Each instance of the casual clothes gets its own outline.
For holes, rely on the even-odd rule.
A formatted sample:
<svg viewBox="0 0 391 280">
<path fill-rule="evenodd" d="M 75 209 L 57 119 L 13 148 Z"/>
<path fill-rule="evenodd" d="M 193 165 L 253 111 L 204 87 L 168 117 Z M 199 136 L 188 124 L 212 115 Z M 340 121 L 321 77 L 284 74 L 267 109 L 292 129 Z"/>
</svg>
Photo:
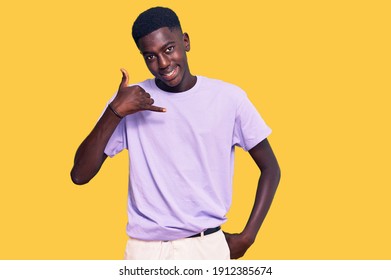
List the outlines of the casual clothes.
<svg viewBox="0 0 391 280">
<path fill-rule="evenodd" d="M 156 105 L 168 109 L 165 113 L 149 111 L 141 111 L 123 118 L 113 133 L 104 151 L 108 156 L 112 157 L 124 149 L 129 149 L 130 170 L 129 175 L 128 216 L 127 234 L 132 238 L 150 241 L 164 241 L 181 239 L 220 225 L 226 221 L 226 214 L 231 204 L 234 157 L 234 147 L 239 146 L 248 151 L 267 137 L 271 131 L 247 97 L 244 91 L 234 85 L 221 81 L 198 76 L 194 87 L 185 92 L 173 93 L 163 91 L 156 86 L 154 78 L 138 84 L 155 100 Z"/>
</svg>

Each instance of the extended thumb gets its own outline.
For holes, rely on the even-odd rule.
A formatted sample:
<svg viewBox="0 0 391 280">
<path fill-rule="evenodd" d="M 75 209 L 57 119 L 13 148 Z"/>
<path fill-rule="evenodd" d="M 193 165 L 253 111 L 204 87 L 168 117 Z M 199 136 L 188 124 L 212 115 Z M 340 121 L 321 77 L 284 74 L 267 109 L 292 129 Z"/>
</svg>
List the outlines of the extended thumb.
<svg viewBox="0 0 391 280">
<path fill-rule="evenodd" d="M 122 73 L 122 81 L 121 79 L 120 87 L 127 87 L 129 82 L 129 77 L 127 72 L 126 69 L 122 68 L 120 70 Z"/>
</svg>

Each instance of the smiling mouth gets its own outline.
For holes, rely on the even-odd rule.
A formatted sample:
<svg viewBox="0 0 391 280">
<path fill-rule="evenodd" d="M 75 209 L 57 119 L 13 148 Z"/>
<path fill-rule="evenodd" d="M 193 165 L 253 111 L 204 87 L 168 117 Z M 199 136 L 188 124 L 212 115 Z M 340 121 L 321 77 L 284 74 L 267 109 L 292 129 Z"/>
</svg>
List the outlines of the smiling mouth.
<svg viewBox="0 0 391 280">
<path fill-rule="evenodd" d="M 161 74 L 162 78 L 166 79 L 164 80 L 169 80 L 173 78 L 174 76 L 175 78 L 175 76 L 178 71 L 178 66 L 177 66 L 169 72 L 167 73 Z"/>
</svg>

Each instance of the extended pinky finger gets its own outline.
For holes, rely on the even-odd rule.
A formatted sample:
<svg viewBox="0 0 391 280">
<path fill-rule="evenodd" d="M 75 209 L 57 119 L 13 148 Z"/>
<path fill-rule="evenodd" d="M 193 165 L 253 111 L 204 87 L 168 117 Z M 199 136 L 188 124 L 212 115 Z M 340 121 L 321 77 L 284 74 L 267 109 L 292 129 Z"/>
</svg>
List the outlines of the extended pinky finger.
<svg viewBox="0 0 391 280">
<path fill-rule="evenodd" d="M 166 112 L 166 109 L 164 108 L 152 105 L 149 105 L 148 107 L 147 105 L 145 109 L 148 110 L 156 112 Z"/>
</svg>

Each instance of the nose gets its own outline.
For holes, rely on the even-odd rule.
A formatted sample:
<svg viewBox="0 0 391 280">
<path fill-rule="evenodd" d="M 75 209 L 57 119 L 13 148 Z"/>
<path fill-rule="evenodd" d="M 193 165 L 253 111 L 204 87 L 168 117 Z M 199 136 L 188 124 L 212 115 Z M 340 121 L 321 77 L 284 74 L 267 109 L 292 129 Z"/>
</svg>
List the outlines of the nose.
<svg viewBox="0 0 391 280">
<path fill-rule="evenodd" d="M 166 68 L 170 65 L 170 61 L 169 60 L 166 56 L 162 55 L 158 57 L 159 68 L 162 69 Z"/>
</svg>

